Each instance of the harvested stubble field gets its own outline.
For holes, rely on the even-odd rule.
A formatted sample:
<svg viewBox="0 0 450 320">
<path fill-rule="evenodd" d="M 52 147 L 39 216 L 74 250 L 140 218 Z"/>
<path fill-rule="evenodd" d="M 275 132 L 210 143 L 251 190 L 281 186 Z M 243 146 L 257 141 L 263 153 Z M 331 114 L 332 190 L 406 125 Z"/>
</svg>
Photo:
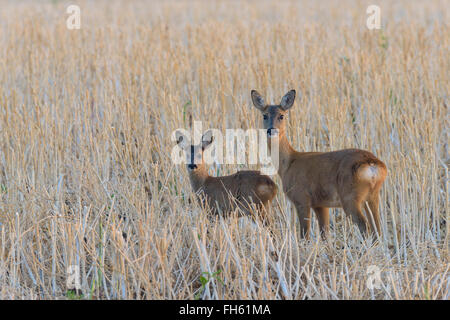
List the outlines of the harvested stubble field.
<svg viewBox="0 0 450 320">
<path fill-rule="evenodd" d="M 0 17 L 0 299 L 59 299 L 66 298 L 112 299 L 449 299 L 448 116 L 450 60 L 449 1 L 380 1 L 382 30 L 368 30 L 366 8 L 374 1 L 246 1 L 76 1 L 81 9 L 81 30 L 69 30 L 66 26 L 68 3 L 59 1 L 1 1 Z M 315 216 L 311 241 L 301 239 L 293 207 L 283 193 L 279 176 L 273 176 L 280 189 L 275 201 L 273 233 L 246 218 L 209 219 L 193 195 L 185 166 L 171 164 L 172 132 L 178 128 L 188 128 L 192 120 L 203 121 L 203 128 L 260 128 L 262 116 L 251 106 L 250 89 L 257 89 L 275 104 L 291 87 L 301 93 L 289 115 L 289 140 L 298 151 L 327 151 L 353 147 L 370 150 L 388 165 L 389 172 L 381 193 L 382 237 L 375 245 L 365 241 L 339 208 L 331 210 L 331 244 L 320 240 Z M 214 165 L 210 174 L 222 175 L 253 166 L 239 165 Z M 80 292 L 67 291 L 66 280 L 74 271 L 79 266 Z M 375 278 L 376 288 L 368 289 Z"/>
</svg>

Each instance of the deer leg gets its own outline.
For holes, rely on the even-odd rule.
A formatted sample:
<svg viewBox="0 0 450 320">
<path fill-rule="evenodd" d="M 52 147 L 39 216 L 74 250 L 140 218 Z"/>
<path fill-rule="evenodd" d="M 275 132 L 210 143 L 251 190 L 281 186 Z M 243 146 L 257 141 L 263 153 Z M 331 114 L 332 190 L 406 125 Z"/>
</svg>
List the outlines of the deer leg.
<svg viewBox="0 0 450 320">
<path fill-rule="evenodd" d="M 366 209 L 367 216 L 369 219 L 372 232 L 376 233 L 375 232 L 375 227 L 378 234 L 380 237 L 381 235 L 381 225 L 380 221 L 379 204 L 379 192 L 374 192 L 376 193 L 371 194 L 367 200 L 368 208 L 369 206 L 370 211 Z M 370 217 L 370 213 L 372 213 L 373 221 Z M 373 226 L 373 223 L 375 223 L 375 226 Z"/>
<path fill-rule="evenodd" d="M 264 227 L 268 230 L 270 242 L 269 240 L 269 250 L 270 254 L 275 261 L 278 261 L 279 257 L 273 246 L 273 239 L 275 236 L 274 231 L 272 227 L 274 222 L 271 213 L 272 208 L 271 201 L 267 201 L 260 204 L 259 216 L 261 220 Z"/>
<path fill-rule="evenodd" d="M 270 214 L 271 206 L 270 202 L 266 202 L 264 203 L 260 203 L 256 204 L 256 212 L 254 212 L 251 216 L 255 223 L 257 219 L 258 219 L 264 227 L 269 228 L 272 223 L 271 215 Z"/>
<path fill-rule="evenodd" d="M 264 227 L 267 226 L 266 216 L 265 209 L 264 205 L 261 203 L 255 203 L 253 208 L 251 204 L 244 205 L 239 208 L 244 212 L 243 216 L 247 216 L 252 219 L 252 220 L 255 224 L 259 220 Z"/>
<path fill-rule="evenodd" d="M 270 208 L 270 204 L 271 203 L 267 202 L 259 205 L 259 217 L 262 223 L 265 227 L 268 227 L 271 223 L 270 219 L 269 221 L 270 216 L 269 212 Z"/>
<path fill-rule="evenodd" d="M 311 220 L 311 215 L 310 206 L 306 206 L 302 204 L 296 203 L 295 205 L 300 224 L 301 230 L 301 236 L 306 239 L 309 239 Z"/>
<path fill-rule="evenodd" d="M 319 223 L 320 232 L 322 239 L 324 239 L 328 238 L 329 234 L 329 222 L 330 218 L 329 213 L 329 209 L 325 207 L 315 207 L 314 210 L 315 213 Z"/>
<path fill-rule="evenodd" d="M 343 203 L 343 208 L 346 214 L 346 215 L 351 217 L 353 222 L 357 225 L 361 233 L 361 234 L 366 235 L 367 233 L 367 227 L 366 218 L 363 213 L 361 209 L 361 202 L 352 201 L 348 201 L 345 203 Z"/>
</svg>

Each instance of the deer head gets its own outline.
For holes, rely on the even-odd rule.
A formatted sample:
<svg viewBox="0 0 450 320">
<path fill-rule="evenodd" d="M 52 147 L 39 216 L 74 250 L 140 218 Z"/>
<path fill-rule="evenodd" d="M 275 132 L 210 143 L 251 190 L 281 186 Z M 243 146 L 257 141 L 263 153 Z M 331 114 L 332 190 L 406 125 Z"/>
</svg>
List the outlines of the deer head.
<svg viewBox="0 0 450 320">
<path fill-rule="evenodd" d="M 261 111 L 263 118 L 264 129 L 266 129 L 268 137 L 272 137 L 277 135 L 278 132 L 281 136 L 285 134 L 286 123 L 285 118 L 287 112 L 293 105 L 295 98 L 296 94 L 296 90 L 291 90 L 283 96 L 279 105 L 267 105 L 264 99 L 256 90 L 251 90 L 251 97 L 254 105 L 257 109 Z"/>
<path fill-rule="evenodd" d="M 199 169 L 200 166 L 204 163 L 203 158 L 203 153 L 212 143 L 214 139 L 213 135 L 211 130 L 209 130 L 203 134 L 201 143 L 197 145 L 191 144 L 188 138 L 180 131 L 176 131 L 176 139 L 177 143 L 184 151 L 186 156 L 186 160 L 188 171 L 193 172 Z"/>
</svg>

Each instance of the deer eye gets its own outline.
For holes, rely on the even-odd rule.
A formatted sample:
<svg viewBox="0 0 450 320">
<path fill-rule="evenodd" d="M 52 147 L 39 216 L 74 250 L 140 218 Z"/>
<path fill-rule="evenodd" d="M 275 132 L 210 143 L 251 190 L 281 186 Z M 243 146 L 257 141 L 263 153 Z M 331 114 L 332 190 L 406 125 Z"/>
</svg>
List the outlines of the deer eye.
<svg viewBox="0 0 450 320">
<path fill-rule="evenodd" d="M 264 120 L 267 120 L 268 119 L 268 115 L 266 114 L 264 114 L 263 117 Z"/>
<path fill-rule="evenodd" d="M 283 120 L 284 116 L 285 115 L 280 115 L 279 118 L 281 120 Z"/>
</svg>

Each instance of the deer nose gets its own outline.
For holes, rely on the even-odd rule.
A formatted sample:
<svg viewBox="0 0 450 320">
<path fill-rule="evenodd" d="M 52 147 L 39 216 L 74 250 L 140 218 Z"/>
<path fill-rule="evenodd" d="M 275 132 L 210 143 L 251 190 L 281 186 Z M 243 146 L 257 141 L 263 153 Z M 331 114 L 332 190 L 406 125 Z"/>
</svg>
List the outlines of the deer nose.
<svg viewBox="0 0 450 320">
<path fill-rule="evenodd" d="M 192 170 L 193 170 L 197 168 L 197 165 L 195 164 L 188 164 L 188 168 Z"/>
<path fill-rule="evenodd" d="M 276 129 L 274 128 L 271 128 L 267 129 L 267 134 L 269 137 L 275 134 L 276 133 Z"/>
</svg>

